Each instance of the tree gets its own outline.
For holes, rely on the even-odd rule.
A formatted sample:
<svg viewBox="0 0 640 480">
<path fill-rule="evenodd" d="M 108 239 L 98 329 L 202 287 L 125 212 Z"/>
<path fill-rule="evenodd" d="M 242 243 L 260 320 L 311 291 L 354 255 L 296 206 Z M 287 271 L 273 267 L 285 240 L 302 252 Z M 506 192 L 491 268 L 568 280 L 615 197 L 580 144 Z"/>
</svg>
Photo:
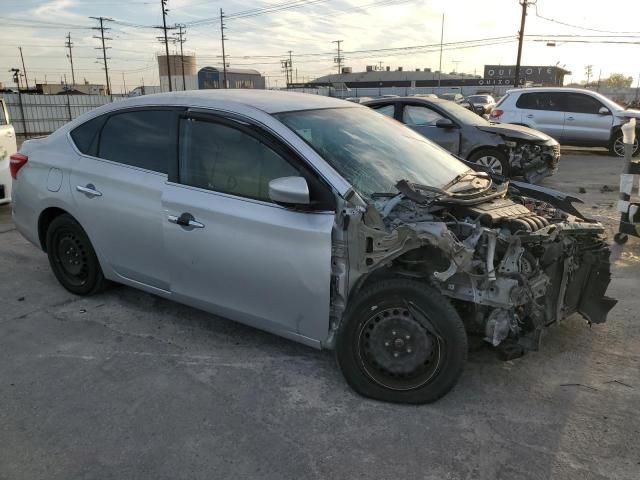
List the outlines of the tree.
<svg viewBox="0 0 640 480">
<path fill-rule="evenodd" d="M 631 76 L 628 77 L 623 74 L 619 73 L 613 73 L 607 78 L 602 80 L 602 85 L 613 88 L 628 88 L 632 85 L 633 79 Z"/>
</svg>

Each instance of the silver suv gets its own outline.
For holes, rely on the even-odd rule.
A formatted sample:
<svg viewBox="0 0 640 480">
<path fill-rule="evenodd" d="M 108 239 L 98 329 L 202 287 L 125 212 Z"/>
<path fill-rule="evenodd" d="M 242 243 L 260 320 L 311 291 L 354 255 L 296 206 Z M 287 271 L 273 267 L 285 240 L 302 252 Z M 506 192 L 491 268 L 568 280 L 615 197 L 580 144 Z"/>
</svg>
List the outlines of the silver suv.
<svg viewBox="0 0 640 480">
<path fill-rule="evenodd" d="M 317 95 L 253 90 L 202 91 L 137 97 L 98 108 L 74 120 L 46 138 L 25 141 L 19 153 L 11 156 L 14 185 L 13 221 L 24 236 L 47 253 L 54 275 L 67 290 L 79 295 L 95 294 L 113 281 L 247 324 L 317 348 L 335 349 L 338 362 L 349 384 L 361 394 L 384 400 L 413 403 L 433 402 L 452 388 L 462 372 L 467 353 L 467 333 L 479 335 L 508 353 L 536 347 L 542 328 L 577 311 L 592 323 L 602 323 L 616 301 L 604 296 L 610 278 L 609 253 L 601 224 L 586 220 L 570 205 L 571 198 L 541 187 L 507 181 L 476 171 L 402 124 L 363 106 Z"/>
<path fill-rule="evenodd" d="M 624 156 L 624 147 L 620 127 L 630 118 L 640 118 L 640 111 L 627 109 L 599 93 L 584 89 L 566 88 L 532 88 L 510 90 L 500 101 L 491 114 L 491 121 L 524 125 L 541 131 L 551 136 L 564 145 L 598 147 L 607 147 L 613 155 Z M 637 136 L 633 155 L 640 153 Z"/>
</svg>

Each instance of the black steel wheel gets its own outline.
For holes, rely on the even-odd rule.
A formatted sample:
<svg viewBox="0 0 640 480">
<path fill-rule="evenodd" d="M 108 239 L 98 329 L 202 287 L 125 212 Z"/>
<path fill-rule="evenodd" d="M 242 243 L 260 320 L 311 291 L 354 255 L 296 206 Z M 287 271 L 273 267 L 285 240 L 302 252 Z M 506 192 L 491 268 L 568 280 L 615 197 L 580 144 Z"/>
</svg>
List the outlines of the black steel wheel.
<svg viewBox="0 0 640 480">
<path fill-rule="evenodd" d="M 103 290 L 107 284 L 94 250 L 85 232 L 76 220 L 68 214 L 62 214 L 54 219 L 49 226 L 46 237 L 46 244 L 49 261 L 54 274 L 63 287 L 72 293 L 79 295 L 89 295 Z"/>
<path fill-rule="evenodd" d="M 425 283 L 404 279 L 394 279 L 379 282 L 363 290 L 350 305 L 339 331 L 336 344 L 336 354 L 339 365 L 348 383 L 360 394 L 380 400 L 403 403 L 428 403 L 436 400 L 448 392 L 455 384 L 463 369 L 467 353 L 467 339 L 463 323 L 455 310 L 444 296 Z"/>
</svg>

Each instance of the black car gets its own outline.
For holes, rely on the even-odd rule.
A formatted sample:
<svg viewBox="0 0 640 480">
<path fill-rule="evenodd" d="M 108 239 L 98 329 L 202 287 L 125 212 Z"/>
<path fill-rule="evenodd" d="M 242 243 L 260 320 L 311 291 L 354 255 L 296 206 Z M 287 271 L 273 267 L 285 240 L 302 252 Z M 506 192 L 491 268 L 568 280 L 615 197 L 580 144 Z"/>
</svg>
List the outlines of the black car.
<svg viewBox="0 0 640 480">
<path fill-rule="evenodd" d="M 456 103 L 447 100 L 416 97 L 375 99 L 362 104 L 405 124 L 462 159 L 478 164 L 496 173 L 506 177 L 521 176 L 528 182 L 535 183 L 557 171 L 560 154 L 560 146 L 556 140 L 541 132 L 525 127 L 507 124 L 493 124 Z"/>
</svg>

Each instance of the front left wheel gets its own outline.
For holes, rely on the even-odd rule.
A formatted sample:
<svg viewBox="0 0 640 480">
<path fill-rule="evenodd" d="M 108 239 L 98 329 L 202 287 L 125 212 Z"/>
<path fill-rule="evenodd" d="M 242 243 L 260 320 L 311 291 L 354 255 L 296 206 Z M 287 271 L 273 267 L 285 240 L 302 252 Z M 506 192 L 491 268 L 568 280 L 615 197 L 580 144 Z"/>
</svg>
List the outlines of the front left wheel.
<svg viewBox="0 0 640 480">
<path fill-rule="evenodd" d="M 360 292 L 346 313 L 338 334 L 336 344 L 336 357 L 342 372 L 350 386 L 361 395 L 379 400 L 401 403 L 421 404 L 433 402 L 443 396 L 453 388 L 463 370 L 467 355 L 467 338 L 463 323 L 456 311 L 442 294 L 425 283 L 406 279 L 394 279 L 378 282 Z"/>
<path fill-rule="evenodd" d="M 46 239 L 47 252 L 50 264 L 54 274 L 64 288 L 77 295 L 90 295 L 104 290 L 108 282 L 104 276 L 95 252 L 87 235 L 81 226 L 71 215 L 63 214 L 53 219 L 47 230 Z"/>
</svg>

